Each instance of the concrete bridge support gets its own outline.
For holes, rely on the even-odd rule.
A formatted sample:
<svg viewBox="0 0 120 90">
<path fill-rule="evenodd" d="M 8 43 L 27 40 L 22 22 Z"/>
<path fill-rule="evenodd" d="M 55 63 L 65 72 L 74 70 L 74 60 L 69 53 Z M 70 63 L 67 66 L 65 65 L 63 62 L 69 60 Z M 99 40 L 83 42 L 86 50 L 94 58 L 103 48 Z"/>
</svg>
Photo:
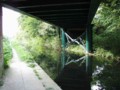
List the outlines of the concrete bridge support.
<svg viewBox="0 0 120 90">
<path fill-rule="evenodd" d="M 3 37 L 2 32 L 2 5 L 0 3 L 0 84 L 2 80 L 3 68 L 3 48 L 2 41 Z"/>
</svg>

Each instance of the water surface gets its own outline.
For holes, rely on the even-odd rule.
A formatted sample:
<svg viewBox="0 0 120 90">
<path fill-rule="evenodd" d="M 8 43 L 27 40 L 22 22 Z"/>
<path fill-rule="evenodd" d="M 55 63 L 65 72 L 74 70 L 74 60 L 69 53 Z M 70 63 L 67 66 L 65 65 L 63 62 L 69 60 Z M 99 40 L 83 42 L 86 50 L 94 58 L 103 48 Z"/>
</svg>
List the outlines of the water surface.
<svg viewBox="0 0 120 90">
<path fill-rule="evenodd" d="M 75 87 L 73 88 L 80 86 L 81 82 L 87 86 L 85 87 L 89 87 L 88 83 L 89 83 L 87 74 L 86 73 L 86 57 L 84 56 L 80 56 L 73 54 L 66 53 L 65 51 L 60 52 L 52 50 L 48 51 L 47 49 L 46 54 L 40 57 L 41 61 L 40 60 L 39 64 L 53 80 L 55 80 L 62 88 L 63 86 L 63 90 L 67 90 L 68 88 L 66 86 L 72 85 Z M 92 79 L 91 84 L 92 90 L 120 90 L 120 62 L 115 60 L 111 60 L 99 57 L 92 57 L 92 72 L 91 70 L 92 76 L 88 78 L 90 78 Z M 66 83 L 68 83 L 68 85 L 61 85 L 65 82 Z M 89 88 L 81 87 L 85 90 L 86 90 Z M 74 82 L 75 84 L 74 86 L 73 84 Z M 73 90 L 75 90 L 74 89 L 70 89 Z M 77 90 L 77 88 L 76 89 Z"/>
</svg>

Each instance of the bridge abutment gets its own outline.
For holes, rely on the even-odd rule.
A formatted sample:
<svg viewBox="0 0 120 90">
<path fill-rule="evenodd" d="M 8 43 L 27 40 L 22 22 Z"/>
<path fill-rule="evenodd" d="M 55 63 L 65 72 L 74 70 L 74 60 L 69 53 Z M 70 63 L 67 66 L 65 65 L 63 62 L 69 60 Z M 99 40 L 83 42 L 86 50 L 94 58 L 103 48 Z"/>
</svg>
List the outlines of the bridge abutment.
<svg viewBox="0 0 120 90">
<path fill-rule="evenodd" d="M 2 81 L 3 68 L 3 46 L 2 41 L 3 37 L 2 32 L 2 13 L 3 15 L 2 9 L 2 5 L 0 3 L 0 85 Z"/>
</svg>

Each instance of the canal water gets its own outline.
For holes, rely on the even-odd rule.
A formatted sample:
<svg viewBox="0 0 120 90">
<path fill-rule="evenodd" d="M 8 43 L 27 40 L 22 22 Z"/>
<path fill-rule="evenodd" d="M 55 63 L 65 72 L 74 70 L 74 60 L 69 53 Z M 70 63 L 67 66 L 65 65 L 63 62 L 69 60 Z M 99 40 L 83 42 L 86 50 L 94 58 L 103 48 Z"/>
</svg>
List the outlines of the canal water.
<svg viewBox="0 0 120 90">
<path fill-rule="evenodd" d="M 89 66 L 88 70 L 90 71 L 87 71 L 86 66 L 86 61 L 88 58 L 88 56 L 81 56 L 73 54 L 68 53 L 64 51 L 60 52 L 50 50 L 52 51 L 46 51 L 45 55 L 41 56 L 40 57 L 41 61 L 36 62 L 46 71 L 46 73 L 64 90 L 91 90 L 88 88 L 91 88 L 93 90 L 120 90 L 120 62 L 116 60 L 112 60 L 99 57 L 91 57 L 90 59 L 92 62 L 92 71 Z M 91 76 L 90 74 L 91 72 Z M 90 73 L 87 73 L 88 72 Z"/>
</svg>

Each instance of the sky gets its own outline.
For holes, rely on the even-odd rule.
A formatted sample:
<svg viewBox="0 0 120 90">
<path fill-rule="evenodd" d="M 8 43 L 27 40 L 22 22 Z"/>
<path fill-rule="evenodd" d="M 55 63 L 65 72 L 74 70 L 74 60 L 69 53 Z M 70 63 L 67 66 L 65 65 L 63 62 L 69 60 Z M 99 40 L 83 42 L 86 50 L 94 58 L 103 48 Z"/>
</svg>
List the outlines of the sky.
<svg viewBox="0 0 120 90">
<path fill-rule="evenodd" d="M 14 38 L 14 37 L 19 29 L 18 27 L 18 23 L 17 19 L 20 15 L 21 14 L 17 12 L 3 7 L 3 35 L 9 37 L 10 38 Z"/>
</svg>

